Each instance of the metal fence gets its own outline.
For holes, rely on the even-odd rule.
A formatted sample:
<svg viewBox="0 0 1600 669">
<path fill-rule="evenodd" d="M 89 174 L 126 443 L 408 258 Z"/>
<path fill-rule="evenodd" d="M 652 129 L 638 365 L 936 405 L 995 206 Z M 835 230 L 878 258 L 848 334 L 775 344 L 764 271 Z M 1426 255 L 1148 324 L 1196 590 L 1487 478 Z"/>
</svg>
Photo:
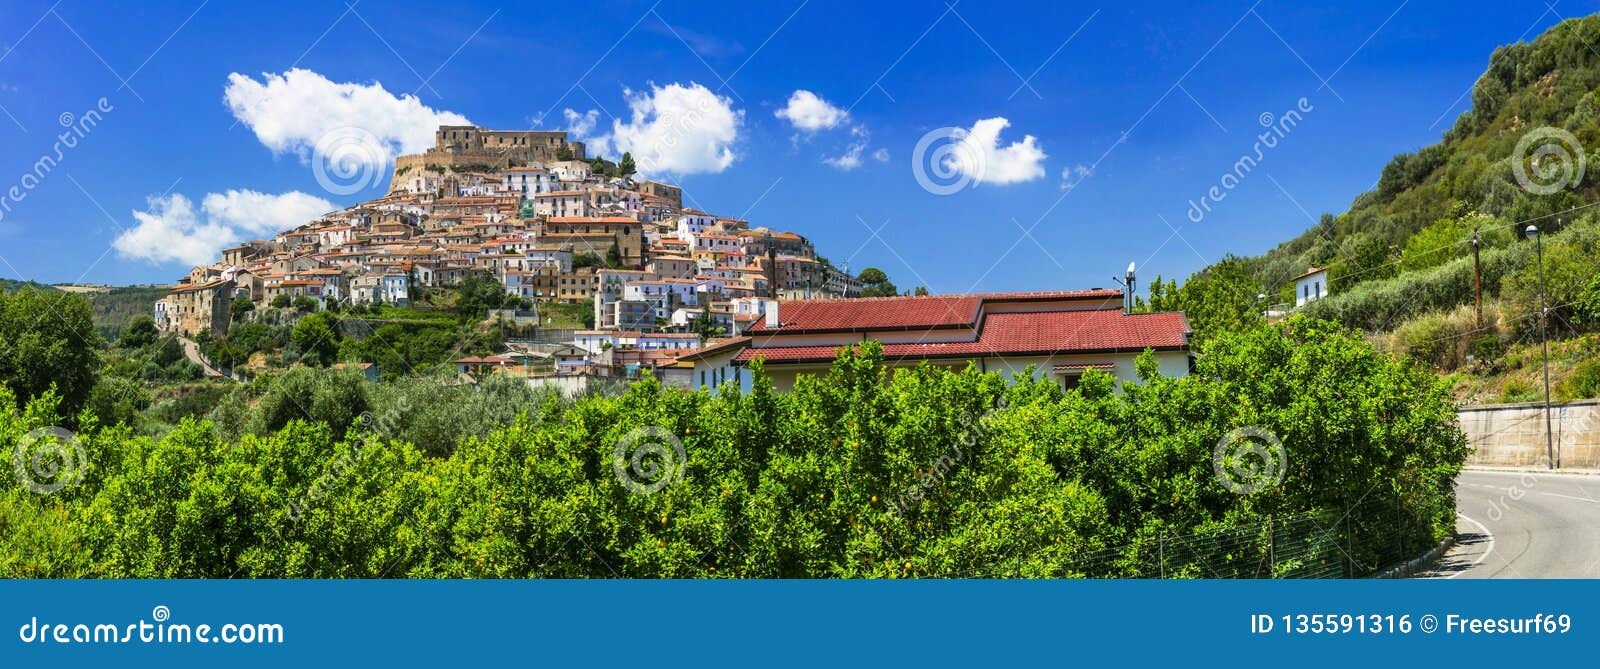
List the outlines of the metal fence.
<svg viewBox="0 0 1600 669">
<path fill-rule="evenodd" d="M 1369 576 L 1385 567 L 1414 557 L 1436 544 L 1428 520 L 1393 504 L 1365 503 L 1344 512 L 1315 512 L 1181 535 L 1159 535 L 1124 546 L 1081 554 L 1065 563 L 1068 575 L 1090 578 L 1359 578 Z"/>
</svg>

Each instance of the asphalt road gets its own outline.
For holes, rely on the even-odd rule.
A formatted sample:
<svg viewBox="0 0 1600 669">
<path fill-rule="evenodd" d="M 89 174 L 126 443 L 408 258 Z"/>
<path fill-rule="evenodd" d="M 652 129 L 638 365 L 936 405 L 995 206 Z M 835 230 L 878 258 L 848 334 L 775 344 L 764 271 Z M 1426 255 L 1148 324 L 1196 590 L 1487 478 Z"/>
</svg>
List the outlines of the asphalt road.
<svg viewBox="0 0 1600 669">
<path fill-rule="evenodd" d="M 187 359 L 201 367 L 207 376 L 221 377 L 224 375 L 208 363 L 199 355 L 198 344 L 193 340 L 183 337 L 178 337 L 185 355 Z"/>
<path fill-rule="evenodd" d="M 1567 474 L 1546 474 L 1468 470 L 1457 478 L 1458 542 L 1433 569 L 1418 576 L 1426 578 L 1600 578 L 1600 476 Z"/>
</svg>

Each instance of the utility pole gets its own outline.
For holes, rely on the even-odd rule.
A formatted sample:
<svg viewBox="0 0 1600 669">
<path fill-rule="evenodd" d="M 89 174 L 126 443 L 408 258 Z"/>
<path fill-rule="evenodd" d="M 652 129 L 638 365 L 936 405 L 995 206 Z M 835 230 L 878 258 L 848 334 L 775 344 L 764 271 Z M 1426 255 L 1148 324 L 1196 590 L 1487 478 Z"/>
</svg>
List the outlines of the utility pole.
<svg viewBox="0 0 1600 669">
<path fill-rule="evenodd" d="M 1475 228 L 1471 242 L 1473 251 L 1475 302 L 1475 328 L 1481 331 L 1483 327 L 1482 298 L 1479 230 Z"/>
<path fill-rule="evenodd" d="M 1536 240 L 1539 281 L 1540 324 L 1543 366 L 1544 388 L 1544 410 L 1546 422 L 1547 452 L 1547 461 L 1550 469 L 1558 468 L 1558 464 L 1553 446 L 1553 429 L 1551 415 L 1547 327 L 1548 308 L 1546 302 L 1542 252 L 1542 239 L 1539 229 L 1532 224 L 1525 229 L 1525 235 Z"/>
</svg>

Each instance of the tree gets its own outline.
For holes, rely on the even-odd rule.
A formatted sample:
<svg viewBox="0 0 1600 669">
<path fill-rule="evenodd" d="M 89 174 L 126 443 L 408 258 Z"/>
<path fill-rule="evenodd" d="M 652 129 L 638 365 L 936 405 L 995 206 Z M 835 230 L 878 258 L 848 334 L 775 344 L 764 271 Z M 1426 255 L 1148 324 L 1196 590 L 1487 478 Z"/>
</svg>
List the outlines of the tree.
<svg viewBox="0 0 1600 669">
<path fill-rule="evenodd" d="M 1183 311 L 1194 332 L 1194 345 L 1202 348 L 1206 340 L 1224 333 L 1248 331 L 1265 325 L 1263 312 L 1267 306 L 1258 299 L 1262 288 L 1250 271 L 1246 260 L 1233 256 L 1227 256 L 1216 264 L 1193 275 L 1180 286 L 1171 281 L 1163 283 L 1159 275 L 1149 285 L 1149 300 L 1136 299 L 1136 310 L 1142 312 Z"/>
<path fill-rule="evenodd" d="M 702 309 L 689 324 L 689 330 L 699 335 L 702 344 L 709 339 L 719 336 L 723 333 L 723 328 L 717 325 L 709 309 Z"/>
<path fill-rule="evenodd" d="M 270 306 L 274 308 L 287 308 L 291 306 L 291 299 L 289 295 L 282 293 L 271 299 Z"/>
<path fill-rule="evenodd" d="M 857 278 L 861 285 L 861 297 L 888 297 L 898 295 L 898 290 L 882 270 L 874 267 L 869 267 L 862 270 Z"/>
<path fill-rule="evenodd" d="M 607 251 L 605 261 L 607 267 L 614 269 L 623 268 L 623 261 L 620 252 L 619 246 L 614 242 Z"/>
<path fill-rule="evenodd" d="M 231 306 L 231 320 L 235 322 L 239 321 L 244 315 L 254 311 L 255 307 L 254 303 L 249 297 L 236 297 Z"/>
<path fill-rule="evenodd" d="M 626 177 L 634 175 L 637 171 L 637 167 L 634 160 L 630 152 L 624 152 L 619 162 L 617 171 L 620 176 Z"/>
<path fill-rule="evenodd" d="M 919 285 L 915 287 L 911 294 L 914 296 L 927 296 L 931 294 L 927 287 Z"/>
<path fill-rule="evenodd" d="M 313 312 L 317 310 L 317 300 L 308 296 L 302 295 L 294 298 L 293 305 L 298 311 L 309 313 Z"/>
<path fill-rule="evenodd" d="M 563 145 L 556 151 L 556 161 L 569 161 L 574 160 L 574 154 L 572 149 L 567 145 Z"/>
<path fill-rule="evenodd" d="M 303 317 L 296 325 L 290 338 L 301 353 L 301 360 L 313 366 L 326 366 L 333 363 L 337 358 L 342 338 L 338 332 L 338 322 L 331 314 L 319 313 Z"/>
<path fill-rule="evenodd" d="M 96 351 L 102 342 L 93 325 L 89 303 L 80 296 L 65 292 L 28 287 L 11 294 L 0 293 L 0 381 L 9 391 L 18 407 L 54 388 L 61 399 L 61 411 L 64 416 L 73 417 L 84 406 L 96 382 L 98 361 Z"/>
<path fill-rule="evenodd" d="M 117 343 L 124 348 L 139 349 L 154 344 L 159 337 L 159 332 L 156 327 L 153 318 L 149 316 L 140 316 L 130 323 L 120 336 Z"/>
<path fill-rule="evenodd" d="M 465 321 L 480 321 L 486 318 L 489 310 L 502 308 L 508 296 L 502 285 L 493 275 L 486 271 L 476 271 L 466 274 L 456 288 L 457 297 L 456 308 L 459 317 Z"/>
</svg>

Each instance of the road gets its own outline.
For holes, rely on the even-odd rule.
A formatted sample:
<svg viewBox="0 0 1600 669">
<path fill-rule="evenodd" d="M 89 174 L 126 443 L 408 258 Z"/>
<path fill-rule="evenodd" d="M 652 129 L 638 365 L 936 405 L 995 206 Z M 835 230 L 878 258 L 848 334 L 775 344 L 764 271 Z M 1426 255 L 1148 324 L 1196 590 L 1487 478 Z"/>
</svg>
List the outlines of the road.
<svg viewBox="0 0 1600 669">
<path fill-rule="evenodd" d="M 1573 474 L 1549 474 L 1467 470 L 1457 478 L 1458 542 L 1433 569 L 1419 576 L 1426 578 L 1600 578 L 1600 476 Z"/>
<path fill-rule="evenodd" d="M 201 367 L 207 376 L 218 377 L 224 377 L 222 373 L 203 360 L 198 351 L 198 345 L 195 341 L 181 336 L 177 338 L 181 343 L 184 354 L 187 359 Z"/>
</svg>

